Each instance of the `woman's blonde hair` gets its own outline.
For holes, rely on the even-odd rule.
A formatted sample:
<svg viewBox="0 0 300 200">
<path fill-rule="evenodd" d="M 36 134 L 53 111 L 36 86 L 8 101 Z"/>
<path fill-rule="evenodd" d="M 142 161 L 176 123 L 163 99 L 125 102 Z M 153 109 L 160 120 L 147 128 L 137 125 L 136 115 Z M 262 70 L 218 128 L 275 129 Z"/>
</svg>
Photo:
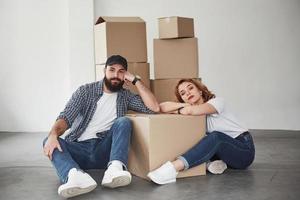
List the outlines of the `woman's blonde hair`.
<svg viewBox="0 0 300 200">
<path fill-rule="evenodd" d="M 202 95 L 204 102 L 204 103 L 211 99 L 215 97 L 215 94 L 214 94 L 210 91 L 208 89 L 201 81 L 199 81 L 192 79 L 183 79 L 179 80 L 175 88 L 175 94 L 177 98 L 178 101 L 182 103 L 184 102 L 178 90 L 178 88 L 181 84 L 185 82 L 189 82 L 193 84 L 201 91 L 202 91 Z"/>
</svg>

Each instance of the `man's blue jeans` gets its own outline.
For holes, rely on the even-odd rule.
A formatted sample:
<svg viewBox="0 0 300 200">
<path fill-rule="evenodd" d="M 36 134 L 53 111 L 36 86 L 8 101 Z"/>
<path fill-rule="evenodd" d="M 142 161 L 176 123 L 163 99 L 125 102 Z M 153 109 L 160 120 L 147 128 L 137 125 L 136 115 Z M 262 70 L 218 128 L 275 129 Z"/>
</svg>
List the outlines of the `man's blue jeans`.
<svg viewBox="0 0 300 200">
<path fill-rule="evenodd" d="M 204 138 L 200 140 L 198 144 L 197 144 L 184 154 L 178 158 L 183 161 L 186 169 L 199 165 L 210 160 L 220 159 L 224 161 L 229 167 L 237 169 L 244 169 L 248 167 L 253 161 L 255 156 L 255 149 L 252 137 L 250 133 L 243 135 L 238 136 L 237 138 L 233 138 L 223 133 L 215 131 L 207 134 Z"/>
<path fill-rule="evenodd" d="M 124 167 L 126 168 L 128 160 L 128 156 L 131 133 L 132 133 L 132 123 L 127 117 L 121 117 L 116 119 L 111 128 L 103 138 L 99 138 L 91 139 L 79 142 L 68 142 L 61 138 L 58 138 L 61 147 L 63 151 L 62 153 L 57 149 L 55 149 L 52 155 L 52 163 L 55 168 L 60 179 L 62 183 L 67 183 L 68 174 L 69 170 L 73 168 L 81 169 L 85 170 L 90 169 L 105 169 L 110 161 L 117 160 L 123 163 Z M 45 145 L 47 137 L 42 144 Z"/>
</svg>

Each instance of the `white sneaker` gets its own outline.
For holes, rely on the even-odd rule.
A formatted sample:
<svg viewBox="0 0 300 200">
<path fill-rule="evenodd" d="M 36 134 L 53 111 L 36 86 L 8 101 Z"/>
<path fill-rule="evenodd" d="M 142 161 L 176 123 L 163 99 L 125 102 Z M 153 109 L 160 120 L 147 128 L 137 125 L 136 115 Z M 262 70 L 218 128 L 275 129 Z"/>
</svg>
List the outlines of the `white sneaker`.
<svg viewBox="0 0 300 200">
<path fill-rule="evenodd" d="M 149 172 L 147 176 L 154 182 L 161 185 L 171 183 L 176 182 L 176 178 L 178 173 L 173 165 L 169 160 L 168 162 L 167 162 L 157 169 L 151 172 Z"/>
<path fill-rule="evenodd" d="M 80 171 L 75 168 L 73 168 L 69 171 L 68 176 L 68 182 L 62 185 L 58 188 L 58 194 L 63 197 L 66 198 L 74 197 L 75 196 L 90 192 L 91 191 L 96 188 L 97 184 L 93 178 L 88 174 L 84 172 Z"/>
<path fill-rule="evenodd" d="M 102 180 L 102 186 L 112 188 L 114 188 L 129 185 L 131 182 L 132 177 L 130 173 L 128 171 L 122 170 L 119 169 L 113 166 L 109 166 L 107 170 L 105 171 L 104 176 Z"/>
<path fill-rule="evenodd" d="M 214 160 L 216 161 L 208 162 L 207 165 L 207 170 L 213 174 L 222 174 L 227 168 L 227 164 L 221 160 Z"/>
</svg>

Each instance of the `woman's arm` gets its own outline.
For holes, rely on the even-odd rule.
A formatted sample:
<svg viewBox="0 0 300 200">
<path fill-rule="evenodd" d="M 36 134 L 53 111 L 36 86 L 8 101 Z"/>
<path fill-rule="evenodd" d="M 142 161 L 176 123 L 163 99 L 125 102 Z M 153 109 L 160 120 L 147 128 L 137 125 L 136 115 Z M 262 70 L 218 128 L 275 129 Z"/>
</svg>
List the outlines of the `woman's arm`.
<svg viewBox="0 0 300 200">
<path fill-rule="evenodd" d="M 187 106 L 181 109 L 180 110 L 180 114 L 187 115 L 202 115 L 213 114 L 217 113 L 217 111 L 212 105 L 208 103 L 203 103 L 205 104 L 197 105 L 193 105 Z"/>
<path fill-rule="evenodd" d="M 163 113 L 177 113 L 177 110 L 180 108 L 185 107 L 191 105 L 187 103 L 169 102 L 171 101 L 167 102 L 160 103 L 160 111 Z"/>
</svg>

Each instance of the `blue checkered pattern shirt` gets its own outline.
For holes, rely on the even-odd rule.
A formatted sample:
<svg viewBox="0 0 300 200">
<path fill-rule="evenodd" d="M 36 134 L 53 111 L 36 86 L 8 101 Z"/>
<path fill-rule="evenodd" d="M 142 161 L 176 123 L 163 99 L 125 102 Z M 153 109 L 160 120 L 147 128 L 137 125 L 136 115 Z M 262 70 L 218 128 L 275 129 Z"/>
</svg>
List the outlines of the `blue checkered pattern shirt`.
<svg viewBox="0 0 300 200">
<path fill-rule="evenodd" d="M 70 132 L 65 138 L 66 141 L 76 141 L 86 129 L 94 114 L 96 109 L 98 100 L 100 99 L 103 94 L 103 80 L 87 84 L 86 84 L 78 88 L 73 94 L 71 98 L 66 105 L 64 109 L 59 115 L 57 119 L 64 119 L 67 123 L 69 129 L 70 127 Z M 154 112 L 147 108 L 144 104 L 140 96 L 132 93 L 128 90 L 122 89 L 118 92 L 117 99 L 117 118 L 126 115 L 127 110 L 131 110 L 144 113 L 153 114 Z"/>
</svg>

